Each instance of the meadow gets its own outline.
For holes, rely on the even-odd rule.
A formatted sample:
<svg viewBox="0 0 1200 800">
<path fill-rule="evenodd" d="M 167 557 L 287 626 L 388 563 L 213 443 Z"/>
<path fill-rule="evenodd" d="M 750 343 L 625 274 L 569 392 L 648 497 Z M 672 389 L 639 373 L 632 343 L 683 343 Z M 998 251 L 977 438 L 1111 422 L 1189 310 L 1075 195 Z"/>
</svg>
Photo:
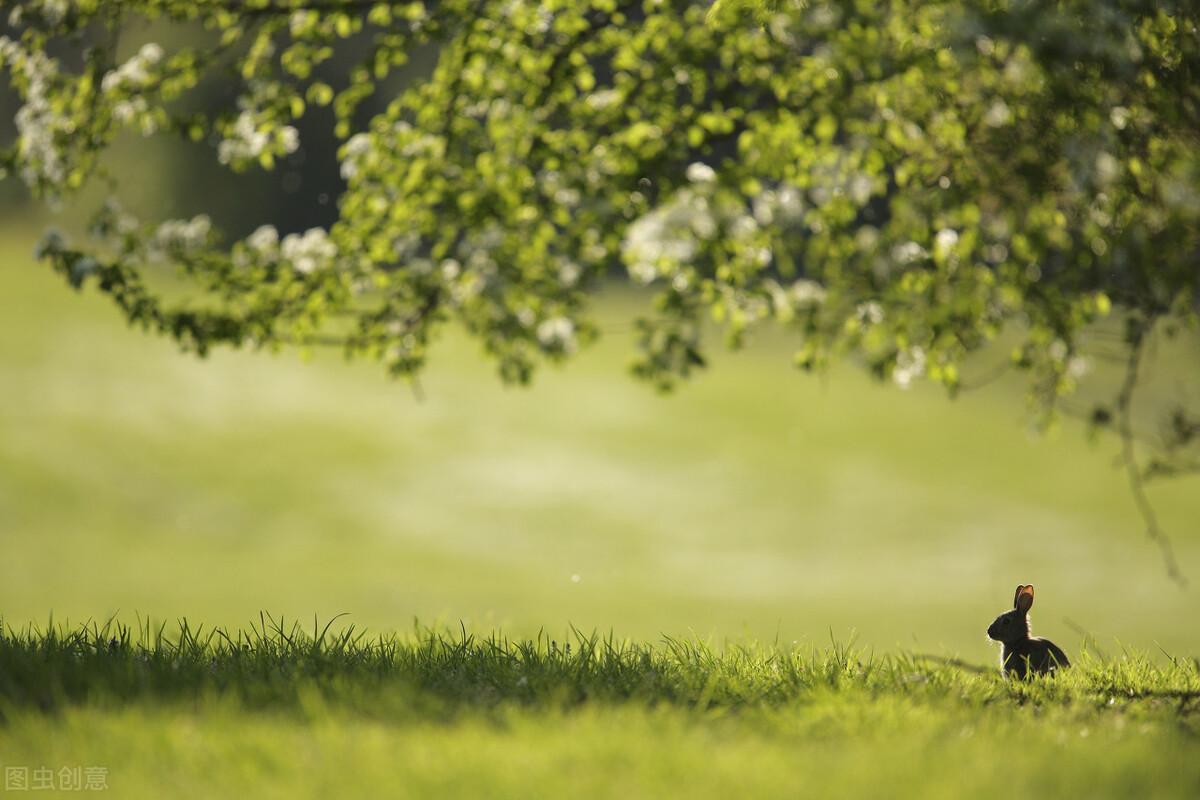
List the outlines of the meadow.
<svg viewBox="0 0 1200 800">
<path fill-rule="evenodd" d="M 990 671 L 900 654 L 877 656 L 834 644 L 824 649 L 741 646 L 720 649 L 673 638 L 653 646 L 578 634 L 562 642 L 544 635 L 524 641 L 425 630 L 373 639 L 352 629 L 306 631 L 263 616 L 258 628 L 236 633 L 180 627 L 173 635 L 149 626 L 134 630 L 114 625 L 6 633 L 0 644 L 0 747 L 7 765 L 82 765 L 119 796 L 408 797 L 688 796 L 957 797 L 968 796 L 1193 797 L 1200 788 L 1200 759 L 1196 759 L 1200 697 L 1200 663 L 1180 659 L 1161 666 L 1130 654 L 1115 662 L 1084 655 L 1070 671 L 1052 679 L 1005 683 Z"/>
<path fill-rule="evenodd" d="M 935 388 L 878 386 L 850 365 L 815 378 L 791 369 L 786 344 L 768 336 L 740 355 L 718 355 L 711 371 L 667 398 L 627 378 L 630 305 L 645 301 L 614 289 L 599 306 L 603 340 L 564 367 L 542 370 L 531 389 L 503 388 L 472 342 L 452 333 L 436 349 L 419 391 L 332 355 L 218 353 L 201 362 L 124 325 L 97 296 L 71 293 L 30 256 L 37 227 L 19 219 L 0 226 L 0 617 L 0 760 L 6 765 L 104 765 L 113 796 L 462 796 L 813 794 L 819 796 L 1195 796 L 1200 792 L 1196 591 L 1200 579 L 1199 492 L 1185 480 L 1150 489 L 1192 587 L 1172 585 L 1142 528 L 1109 438 L 1091 442 L 1071 419 L 1049 435 L 1032 434 L 1017 381 L 1003 379 L 951 401 Z M 1021 582 L 1038 586 L 1033 629 L 1063 645 L 1079 664 L 1057 680 L 1013 687 L 995 675 L 997 653 L 983 631 Z M 1158 377 L 1171 384 L 1196 349 L 1169 353 Z M 984 376 L 1005 354 L 991 351 L 968 367 Z"/>
</svg>

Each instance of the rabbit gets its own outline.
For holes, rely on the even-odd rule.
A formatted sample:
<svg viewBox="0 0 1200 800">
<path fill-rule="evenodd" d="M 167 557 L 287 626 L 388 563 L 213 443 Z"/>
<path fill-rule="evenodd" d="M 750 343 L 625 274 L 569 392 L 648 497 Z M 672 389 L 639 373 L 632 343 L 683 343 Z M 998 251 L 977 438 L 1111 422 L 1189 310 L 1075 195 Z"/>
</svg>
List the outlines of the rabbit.
<svg viewBox="0 0 1200 800">
<path fill-rule="evenodd" d="M 1070 663 L 1064 651 L 1049 640 L 1031 636 L 1028 615 L 1034 599 L 1034 587 L 1030 585 L 1018 585 L 1014 599 L 1014 609 L 998 616 L 988 629 L 987 634 L 991 639 L 1002 643 L 1002 668 L 1006 677 L 1013 676 L 1023 679 L 1032 673 L 1041 674 L 1053 674 L 1056 669 L 1069 667 Z"/>
</svg>

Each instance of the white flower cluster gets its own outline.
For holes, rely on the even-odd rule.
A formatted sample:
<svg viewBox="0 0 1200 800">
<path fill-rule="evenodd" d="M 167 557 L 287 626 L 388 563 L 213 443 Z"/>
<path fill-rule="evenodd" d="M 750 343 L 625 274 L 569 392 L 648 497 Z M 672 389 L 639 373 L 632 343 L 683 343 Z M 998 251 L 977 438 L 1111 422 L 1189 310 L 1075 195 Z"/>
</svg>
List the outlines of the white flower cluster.
<svg viewBox="0 0 1200 800">
<path fill-rule="evenodd" d="M 249 94 L 238 98 L 239 116 L 223 131 L 224 137 L 217 146 L 217 161 L 237 167 L 264 157 L 287 156 L 300 148 L 300 133 L 289 125 L 279 125 L 263 110 L 280 98 L 281 85 L 252 79 Z"/>
<path fill-rule="evenodd" d="M 809 176 L 813 186 L 809 189 L 809 197 L 816 206 L 824 206 L 838 198 L 847 197 L 858 207 L 864 206 L 875 192 L 877 180 L 865 173 L 854 171 L 839 161 L 832 164 L 819 164 L 811 170 Z"/>
<path fill-rule="evenodd" d="M 39 51 L 26 51 L 21 45 L 5 36 L 0 36 L 0 66 L 7 65 L 15 73 L 20 73 L 25 79 L 24 103 L 14 116 L 18 134 L 16 148 L 22 180 L 31 187 L 53 188 L 67 177 L 67 163 L 58 142 L 69 138 L 74 128 L 73 121 L 67 116 L 55 111 L 50 101 L 50 90 L 58 72 L 57 62 Z"/>
<path fill-rule="evenodd" d="M 92 220 L 89 233 L 96 239 L 114 247 L 119 247 L 123 246 L 122 238 L 137 232 L 140 226 L 140 222 L 137 217 L 126 211 L 116 198 L 110 196 L 105 200 L 101 209 Z"/>
<path fill-rule="evenodd" d="M 141 88 L 152 82 L 155 76 L 152 69 L 162 60 L 163 50 L 160 45 L 151 42 L 146 44 L 132 57 L 115 69 L 108 72 L 103 76 L 101 83 L 102 91 L 110 94 L 122 89 L 134 89 Z"/>
<path fill-rule="evenodd" d="M 171 219 L 163 221 L 147 231 L 138 218 L 124 209 L 116 198 L 110 196 L 90 222 L 89 234 L 93 240 L 108 248 L 120 253 L 121 258 L 129 262 L 158 263 L 179 259 L 203 250 L 211 243 L 213 224 L 207 215 L 201 214 L 189 219 Z"/>
<path fill-rule="evenodd" d="M 892 249 L 891 254 L 893 262 L 903 265 L 909 264 L 920 261 L 928 257 L 928 252 L 918 243 L 912 240 L 895 245 Z"/>
<path fill-rule="evenodd" d="M 557 316 L 541 321 L 536 330 L 536 335 L 539 342 L 545 348 L 569 353 L 574 352 L 577 347 L 575 325 L 571 319 L 561 316 Z"/>
<path fill-rule="evenodd" d="M 329 239 L 325 229 L 312 228 L 302 234 L 288 234 L 281 239 L 276 228 L 270 225 L 264 225 L 255 230 L 245 241 L 245 247 L 254 258 L 265 263 L 288 262 L 297 273 L 309 274 L 332 265 L 338 254 L 337 246 Z M 240 257 L 239 262 L 244 266 L 249 263 L 248 259 Z"/>
<path fill-rule="evenodd" d="M 440 157 L 444 151 L 444 143 L 440 138 L 421 131 L 405 121 L 397 121 L 388 131 L 376 133 L 373 141 L 371 134 L 361 133 L 355 134 L 343 145 L 340 171 L 343 178 L 349 181 L 367 171 L 379 162 L 379 149 L 383 149 L 390 156 L 399 156 L 407 159 Z M 394 191 L 393 182 L 389 177 L 385 188 L 390 192 Z"/>
<path fill-rule="evenodd" d="M 924 374 L 926 367 L 926 355 L 924 350 L 917 345 L 899 352 L 892 373 L 893 381 L 901 388 L 908 388 L 914 379 Z"/>
<path fill-rule="evenodd" d="M 715 239 L 722 230 L 727 234 L 726 244 L 732 245 L 732 257 L 753 267 L 765 267 L 773 258 L 760 218 L 769 218 L 764 208 L 754 215 L 747 212 L 742 202 L 732 202 L 718 194 L 715 171 L 703 163 L 694 163 L 686 169 L 690 185 L 676 192 L 669 201 L 639 218 L 630 225 L 621 246 L 622 255 L 630 274 L 636 281 L 647 284 L 660 277 L 670 277 L 678 288 L 686 288 L 689 279 L 679 271 L 697 258 L 703 243 Z M 780 195 L 772 194 L 771 203 L 778 205 Z"/>
<path fill-rule="evenodd" d="M 189 220 L 167 220 L 157 226 L 152 241 L 152 249 L 167 254 L 177 255 L 197 250 L 207 245 L 211 228 L 211 221 L 207 215 L 199 215 Z"/>
<path fill-rule="evenodd" d="M 154 132 L 156 126 L 145 116 L 149 109 L 148 103 L 144 97 L 135 97 L 119 101 L 113 106 L 113 117 L 119 124 L 126 125 L 139 118 L 143 119 L 143 131 L 148 135 Z"/>
<path fill-rule="evenodd" d="M 337 255 L 337 248 L 322 228 L 311 228 L 303 234 L 289 234 L 283 238 L 280 248 L 282 257 L 292 263 L 294 269 L 300 273 L 307 274 L 331 263 Z"/>
<path fill-rule="evenodd" d="M 1013 119 L 1013 114 L 1009 106 L 1005 103 L 1003 99 L 996 99 L 989 107 L 984 116 L 984 121 L 987 126 L 992 127 L 1002 127 L 1006 125 Z"/>
<path fill-rule="evenodd" d="M 113 117 L 120 125 L 128 125 L 138 122 L 143 135 L 150 136 L 158 130 L 158 122 L 150 112 L 150 106 L 145 96 L 139 95 L 138 91 L 144 89 L 155 81 L 154 67 L 163 59 L 163 49 L 157 43 L 147 43 L 133 56 L 117 68 L 106 73 L 101 82 L 101 89 L 105 94 L 119 97 L 113 108 Z"/>
<path fill-rule="evenodd" d="M 448 292 L 451 303 L 456 306 L 463 306 L 473 301 L 486 291 L 497 274 L 499 266 L 494 254 L 502 247 L 505 239 L 504 231 L 495 223 L 490 223 L 485 228 L 465 234 L 459 243 L 454 257 L 442 260 L 438 266 L 439 277 Z M 405 269 L 415 275 L 431 274 L 435 268 L 433 262 L 421 255 L 420 236 L 406 237 L 398 241 L 397 260 L 405 264 Z"/>
<path fill-rule="evenodd" d="M 553 169 L 544 169 L 539 172 L 537 178 L 542 194 L 550 199 L 557 205 L 567 209 L 574 209 L 578 207 L 583 199 L 579 190 L 573 186 L 567 185 L 561 172 Z"/>
<path fill-rule="evenodd" d="M 350 138 L 343 147 L 343 156 L 340 168 L 340 172 L 343 179 L 349 181 L 357 175 L 364 161 L 372 150 L 370 136 L 365 133 L 358 133 Z"/>
<path fill-rule="evenodd" d="M 289 19 L 289 31 L 293 37 L 297 37 L 305 35 L 310 32 L 319 20 L 319 16 L 315 11 L 303 10 L 297 10 L 292 13 Z"/>
<path fill-rule="evenodd" d="M 825 288 L 818 283 L 808 279 L 797 279 L 791 285 L 786 287 L 775 281 L 768 281 L 766 285 L 771 294 L 775 309 L 776 316 L 785 320 L 790 319 L 796 311 L 808 310 L 818 307 L 824 303 L 827 295 Z"/>
<path fill-rule="evenodd" d="M 796 224 L 803 218 L 804 203 L 801 191 L 793 185 L 784 185 L 776 189 L 763 190 L 752 199 L 753 216 L 760 226 L 766 226 L 777 222 L 783 224 Z"/>
<path fill-rule="evenodd" d="M 286 125 L 273 129 L 265 125 L 258 115 L 251 108 L 243 108 L 230 130 L 218 146 L 218 160 L 224 164 L 234 164 L 256 159 L 266 153 L 291 154 L 299 148 L 299 133 L 294 127 Z"/>
<path fill-rule="evenodd" d="M 444 150 L 444 141 L 439 137 L 431 135 L 413 127 L 409 122 L 399 121 L 392 127 L 392 131 L 395 136 L 395 149 L 401 156 L 410 157 L 424 156 L 428 157 L 441 155 Z"/>
<path fill-rule="evenodd" d="M 877 301 L 867 301 L 858 305 L 855 310 L 855 318 L 861 323 L 868 326 L 880 324 L 884 318 L 884 312 L 882 307 Z"/>
<path fill-rule="evenodd" d="M 618 105 L 622 99 L 622 95 L 618 90 L 610 88 L 606 88 L 590 93 L 585 101 L 586 105 L 593 110 L 597 111 L 601 111 Z"/>
<path fill-rule="evenodd" d="M 557 272 L 560 283 L 566 287 L 573 287 L 577 285 L 583 273 L 582 267 L 574 261 L 564 257 L 559 257 L 556 261 L 558 267 Z"/>
<path fill-rule="evenodd" d="M 698 239 L 711 237 L 715 232 L 716 225 L 708 208 L 708 199 L 687 189 L 679 191 L 672 200 L 640 217 L 629 226 L 622 244 L 622 254 L 632 279 L 646 285 L 662 275 L 667 274 L 692 261 L 699 249 Z"/>
<path fill-rule="evenodd" d="M 959 235 L 955 229 L 943 228 L 938 231 L 934 238 L 933 256 L 938 263 L 949 264 L 951 268 L 956 267 L 959 261 L 959 256 L 957 250 Z"/>
<path fill-rule="evenodd" d="M 266 225 L 258 227 L 247 239 L 246 243 L 250 250 L 260 255 L 273 257 L 276 253 L 279 241 L 278 231 L 274 226 Z"/>
<path fill-rule="evenodd" d="M 817 282 L 806 279 L 798 279 L 789 286 L 785 286 L 774 280 L 768 280 L 763 283 L 771 299 L 771 309 L 776 319 L 781 322 L 788 322 L 794 319 L 797 313 L 816 309 L 824 303 L 827 295 L 826 290 Z"/>
<path fill-rule="evenodd" d="M 700 162 L 696 162 L 689 165 L 685 173 L 688 180 L 693 183 L 708 183 L 715 182 L 717 178 L 715 170 L 709 165 Z"/>
<path fill-rule="evenodd" d="M 64 19 L 70 9 L 71 4 L 70 0 L 36 0 L 25 4 L 25 8 L 19 3 L 10 13 L 8 19 L 9 25 L 15 27 L 21 23 L 25 12 L 29 11 L 39 14 L 45 22 L 51 25 L 56 25 Z"/>
</svg>

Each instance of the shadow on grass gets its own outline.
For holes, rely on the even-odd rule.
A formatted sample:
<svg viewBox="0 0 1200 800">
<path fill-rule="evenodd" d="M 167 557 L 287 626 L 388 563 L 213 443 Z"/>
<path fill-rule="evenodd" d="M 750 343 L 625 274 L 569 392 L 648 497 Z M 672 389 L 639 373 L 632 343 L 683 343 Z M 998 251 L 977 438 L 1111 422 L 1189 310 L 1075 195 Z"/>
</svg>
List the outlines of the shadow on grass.
<svg viewBox="0 0 1200 800">
<path fill-rule="evenodd" d="M 307 713 L 334 709 L 369 717 L 437 719 L 513 705 L 568 708 L 587 703 L 670 705 L 698 709 L 766 709 L 804 703 L 817 696 L 846 692 L 872 698 L 901 695 L 918 701 L 974 704 L 1080 703 L 1105 708 L 1174 702 L 1182 714 L 1200 713 L 1200 663 L 1178 658 L 1163 667 L 1136 653 L 1116 661 L 1086 658 L 1061 678 L 1008 683 L 989 669 L 950 658 L 908 654 L 877 656 L 835 642 L 825 649 L 785 649 L 756 645 L 728 645 L 717 649 L 706 643 L 668 638 L 653 646 L 575 631 L 565 643 L 543 634 L 526 641 L 417 627 L 408 635 L 369 636 L 352 625 L 334 631 L 337 618 L 310 631 L 264 614 L 248 631 L 194 628 L 183 619 L 174 632 L 144 624 L 136 628 L 113 622 L 16 630 L 0 627 L 0 716 L 16 710 L 52 712 L 75 704 L 120 705 L 149 702 L 187 704 L 216 698 L 243 708 Z"/>
</svg>

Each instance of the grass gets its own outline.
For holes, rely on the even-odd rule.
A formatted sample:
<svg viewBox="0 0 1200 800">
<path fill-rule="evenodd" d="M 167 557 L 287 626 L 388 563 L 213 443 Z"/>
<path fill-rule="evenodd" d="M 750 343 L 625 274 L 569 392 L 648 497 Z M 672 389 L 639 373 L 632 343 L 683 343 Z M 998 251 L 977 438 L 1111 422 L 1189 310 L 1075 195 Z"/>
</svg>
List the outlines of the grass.
<svg viewBox="0 0 1200 800">
<path fill-rule="evenodd" d="M 562 370 L 545 370 L 530 390 L 504 390 L 473 344 L 452 333 L 439 344 L 423 383 L 424 403 L 370 366 L 225 351 L 204 362 L 179 356 L 169 343 L 126 330 L 100 297 L 69 292 L 28 257 L 36 231 L 13 222 L 0 230 L 0 617 L 0 765 L 105 765 L 113 796 L 742 796 L 1195 796 L 1198 792 L 1196 584 L 1200 584 L 1197 492 L 1186 480 L 1151 489 L 1193 587 L 1182 591 L 1165 580 L 1157 552 L 1147 543 L 1109 440 L 1090 443 L 1071 422 L 1049 437 L 1027 435 L 1019 384 L 1003 380 L 951 402 L 930 386 L 903 392 L 873 384 L 850 367 L 815 380 L 790 370 L 787 345 L 768 336 L 737 357 L 716 356 L 713 371 L 666 399 L 625 377 L 632 296 L 607 296 L 598 311 L 605 338 Z M 982 633 L 1019 581 L 1038 585 L 1034 630 L 1062 644 L 1078 667 L 1051 683 L 1006 684 L 993 673 L 997 653 Z M 1163 353 L 1154 374 L 1168 390 L 1193 373 L 1195 348 Z M 327 633 L 272 623 L 259 609 L 291 619 L 340 618 Z M 990 351 L 965 371 L 985 375 L 1004 354 Z"/>
<path fill-rule="evenodd" d="M 1056 796 L 1193 797 L 1200 788 L 1200 664 L 1185 658 L 1162 663 L 1132 653 L 1113 660 L 1082 653 L 1073 668 L 1053 679 L 1006 683 L 993 671 L 901 653 L 879 655 L 849 646 L 802 648 L 749 644 L 716 648 L 700 641 L 669 639 L 654 646 L 578 633 L 565 643 L 542 636 L 527 641 L 426 629 L 374 637 L 334 623 L 308 631 L 264 617 L 260 626 L 236 632 L 113 624 L 6 631 L 0 645 L 0 748 L 9 763 L 89 764 L 107 766 L 109 786 L 121 796 L 205 796 L 252 793 L 259 796 L 681 796 L 756 795 L 1006 797 L 1014 792 Z"/>
</svg>

